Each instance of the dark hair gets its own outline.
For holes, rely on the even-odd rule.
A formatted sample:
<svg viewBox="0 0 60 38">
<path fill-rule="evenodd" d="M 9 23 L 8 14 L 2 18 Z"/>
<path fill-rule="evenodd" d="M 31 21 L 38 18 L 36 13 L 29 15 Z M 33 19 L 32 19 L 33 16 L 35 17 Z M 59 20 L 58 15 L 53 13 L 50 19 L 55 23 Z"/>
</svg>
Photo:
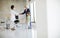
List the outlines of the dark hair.
<svg viewBox="0 0 60 38">
<path fill-rule="evenodd" d="M 15 8 L 14 7 L 14 5 L 11 5 L 11 9 Z"/>
</svg>

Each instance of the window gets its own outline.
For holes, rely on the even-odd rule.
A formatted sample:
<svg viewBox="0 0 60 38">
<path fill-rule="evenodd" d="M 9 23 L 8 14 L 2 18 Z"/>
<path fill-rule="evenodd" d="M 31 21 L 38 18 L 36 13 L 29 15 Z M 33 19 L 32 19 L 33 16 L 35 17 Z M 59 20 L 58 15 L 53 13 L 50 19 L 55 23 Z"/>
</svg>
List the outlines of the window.
<svg viewBox="0 0 60 38">
<path fill-rule="evenodd" d="M 32 2 L 31 1 L 30 5 L 31 17 L 31 22 L 35 23 L 36 21 L 36 1 Z"/>
</svg>

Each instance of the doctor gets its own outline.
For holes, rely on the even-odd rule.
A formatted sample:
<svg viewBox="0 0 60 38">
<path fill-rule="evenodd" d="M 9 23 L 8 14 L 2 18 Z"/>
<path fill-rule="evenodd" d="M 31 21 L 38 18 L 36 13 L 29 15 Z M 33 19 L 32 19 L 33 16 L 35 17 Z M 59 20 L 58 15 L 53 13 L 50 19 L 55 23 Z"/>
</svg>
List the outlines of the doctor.
<svg viewBox="0 0 60 38">
<path fill-rule="evenodd" d="M 11 13 L 11 20 L 10 18 L 11 22 L 11 25 L 10 26 L 11 30 L 15 30 L 16 29 L 16 25 L 13 24 L 17 24 L 19 22 L 18 18 L 19 20 L 19 16 L 18 12 L 15 11 L 14 6 L 15 5 L 11 5 L 11 10 L 10 15 Z"/>
</svg>

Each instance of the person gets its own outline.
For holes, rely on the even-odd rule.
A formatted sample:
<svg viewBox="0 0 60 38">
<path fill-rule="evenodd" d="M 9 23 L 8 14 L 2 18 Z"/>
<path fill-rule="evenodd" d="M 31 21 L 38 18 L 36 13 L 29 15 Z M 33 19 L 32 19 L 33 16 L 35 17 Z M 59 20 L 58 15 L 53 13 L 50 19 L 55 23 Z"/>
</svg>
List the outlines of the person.
<svg viewBox="0 0 60 38">
<path fill-rule="evenodd" d="M 31 9 L 27 8 L 26 4 L 24 7 L 24 12 L 19 14 L 22 14 L 20 15 L 26 14 L 26 23 L 28 26 L 29 29 L 30 27 L 30 10 Z"/>
<path fill-rule="evenodd" d="M 17 15 L 19 15 L 14 9 L 14 5 L 11 5 L 11 10 L 10 15 L 11 13 L 11 19 L 12 23 L 10 23 L 14 25 L 11 25 L 11 30 L 15 30 L 16 26 L 15 28 L 14 22 L 16 25 L 19 21 L 18 18 L 19 20 L 19 16 Z"/>
</svg>

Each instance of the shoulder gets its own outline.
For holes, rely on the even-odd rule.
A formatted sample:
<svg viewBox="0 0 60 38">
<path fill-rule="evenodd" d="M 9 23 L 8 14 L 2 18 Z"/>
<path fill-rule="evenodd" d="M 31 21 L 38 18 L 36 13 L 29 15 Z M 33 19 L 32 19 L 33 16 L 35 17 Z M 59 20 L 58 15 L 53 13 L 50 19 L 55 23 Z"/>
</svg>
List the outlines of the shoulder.
<svg viewBox="0 0 60 38">
<path fill-rule="evenodd" d="M 27 10 L 30 10 L 28 7 Z"/>
</svg>

